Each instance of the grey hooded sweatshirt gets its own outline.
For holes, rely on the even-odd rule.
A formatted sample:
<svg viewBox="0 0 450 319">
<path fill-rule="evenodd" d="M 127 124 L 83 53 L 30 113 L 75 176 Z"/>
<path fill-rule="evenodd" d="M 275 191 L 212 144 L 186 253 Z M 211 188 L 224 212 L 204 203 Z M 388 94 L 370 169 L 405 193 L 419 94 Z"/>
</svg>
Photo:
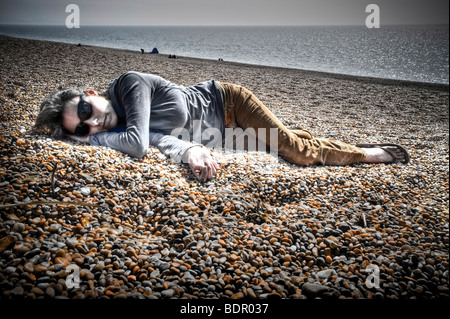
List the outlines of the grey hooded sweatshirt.
<svg viewBox="0 0 450 319">
<path fill-rule="evenodd" d="M 110 131 L 98 133 L 90 136 L 90 144 L 110 147 L 128 154 L 132 157 L 141 158 L 148 152 L 149 145 L 155 146 L 164 154 L 179 162 L 185 151 L 197 143 L 206 144 L 211 142 L 212 136 L 204 133 L 210 129 L 223 135 L 225 127 L 223 99 L 221 92 L 216 82 L 212 80 L 189 87 L 174 84 L 156 75 L 133 72 L 127 72 L 111 82 L 108 91 L 110 95 L 112 105 L 118 116 L 118 127 Z"/>
</svg>

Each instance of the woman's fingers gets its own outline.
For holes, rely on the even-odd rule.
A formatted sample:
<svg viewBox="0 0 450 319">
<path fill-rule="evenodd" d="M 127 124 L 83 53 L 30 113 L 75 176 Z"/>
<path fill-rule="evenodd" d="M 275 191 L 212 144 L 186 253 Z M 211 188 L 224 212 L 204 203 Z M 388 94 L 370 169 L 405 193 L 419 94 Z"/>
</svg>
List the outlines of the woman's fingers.
<svg viewBox="0 0 450 319">
<path fill-rule="evenodd" d="M 217 170 L 219 166 L 212 158 L 209 153 L 203 150 L 204 149 L 199 149 L 199 151 L 192 154 L 189 161 L 191 169 L 196 177 L 197 178 L 203 180 L 213 178 L 217 174 Z"/>
<path fill-rule="evenodd" d="M 199 147 L 192 147 L 184 155 L 188 162 L 190 167 L 196 178 L 202 180 L 206 180 L 214 177 L 217 173 L 219 166 L 216 161 L 214 161 L 210 154 L 206 149 Z"/>
<path fill-rule="evenodd" d="M 209 163 L 206 163 L 207 169 L 208 167 L 208 172 L 207 177 L 208 179 L 214 177 L 217 173 L 217 163 L 213 160 L 211 159 Z"/>
<path fill-rule="evenodd" d="M 217 174 L 217 170 L 213 164 L 211 163 L 206 163 L 206 162 L 202 164 L 204 165 L 197 166 L 197 167 L 194 172 L 195 174 L 196 172 L 196 176 L 198 179 L 202 179 L 204 180 L 209 179 L 213 177 Z"/>
</svg>

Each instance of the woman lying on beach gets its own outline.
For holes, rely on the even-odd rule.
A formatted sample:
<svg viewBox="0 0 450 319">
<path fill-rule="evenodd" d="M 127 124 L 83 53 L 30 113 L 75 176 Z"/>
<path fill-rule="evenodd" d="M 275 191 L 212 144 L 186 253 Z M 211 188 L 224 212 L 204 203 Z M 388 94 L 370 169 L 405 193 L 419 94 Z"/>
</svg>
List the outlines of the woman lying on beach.
<svg viewBox="0 0 450 319">
<path fill-rule="evenodd" d="M 208 151 L 203 145 L 211 146 L 213 141 L 222 142 L 217 136 L 217 132 L 224 136 L 226 131 L 235 128 L 254 133 L 254 138 L 266 144 L 289 162 L 302 166 L 319 164 L 326 165 L 347 165 L 355 163 L 409 163 L 409 155 L 402 146 L 394 144 L 361 144 L 354 146 L 338 141 L 315 138 L 307 130 L 299 129 L 292 130 L 283 125 L 257 97 L 244 87 L 212 80 L 189 87 L 176 85 L 158 76 L 129 71 L 112 82 L 107 90 L 101 94 L 91 89 L 82 90 L 70 89 L 59 91 L 46 98 L 43 102 L 33 130 L 59 139 L 67 136 L 77 141 L 114 148 L 133 157 L 140 158 L 146 154 L 150 145 L 157 147 L 162 153 L 177 161 L 188 163 L 195 176 L 202 180 L 214 177 L 219 167 Z M 271 135 L 275 130 L 275 136 Z"/>
</svg>

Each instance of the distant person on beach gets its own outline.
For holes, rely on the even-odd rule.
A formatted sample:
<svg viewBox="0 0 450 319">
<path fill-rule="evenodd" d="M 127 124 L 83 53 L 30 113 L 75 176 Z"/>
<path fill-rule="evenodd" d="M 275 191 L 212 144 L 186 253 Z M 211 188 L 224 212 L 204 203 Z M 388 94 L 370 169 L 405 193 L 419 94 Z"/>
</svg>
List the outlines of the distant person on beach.
<svg viewBox="0 0 450 319">
<path fill-rule="evenodd" d="M 177 161 L 188 164 L 196 177 L 201 180 L 213 178 L 217 173 L 219 166 L 205 146 L 212 146 L 211 138 L 217 139 L 217 131 L 224 136 L 226 131 L 232 129 L 239 129 L 255 133 L 255 138 L 263 142 L 288 161 L 301 166 L 308 166 L 317 164 L 328 165 L 347 165 L 355 163 L 409 163 L 409 155 L 402 146 L 395 144 L 365 144 L 353 145 L 328 139 L 316 138 L 305 129 L 288 129 L 252 92 L 241 86 L 211 80 L 189 87 L 174 84 L 156 75 L 133 72 L 127 72 L 111 82 L 107 90 L 101 93 L 91 89 L 69 89 L 58 91 L 44 100 L 33 128 L 35 132 L 46 134 L 59 139 L 67 137 L 77 141 L 114 148 L 137 158 L 142 158 L 147 152 L 150 145 L 157 147 L 162 153 Z M 275 128 L 276 136 L 271 135 Z"/>
</svg>

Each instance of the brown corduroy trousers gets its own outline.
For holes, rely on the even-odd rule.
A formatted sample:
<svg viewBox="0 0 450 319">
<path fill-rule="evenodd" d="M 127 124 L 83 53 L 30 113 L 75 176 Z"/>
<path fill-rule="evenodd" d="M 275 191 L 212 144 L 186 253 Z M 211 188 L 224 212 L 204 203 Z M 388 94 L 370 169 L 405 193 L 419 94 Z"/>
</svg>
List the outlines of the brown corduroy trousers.
<svg viewBox="0 0 450 319">
<path fill-rule="evenodd" d="M 299 129 L 293 130 L 289 129 L 250 91 L 244 87 L 228 83 L 217 82 L 223 94 L 226 119 L 225 124 L 227 128 L 233 128 L 238 127 L 244 129 L 253 128 L 255 133 L 260 129 L 265 129 L 266 136 L 263 136 L 264 142 L 269 146 L 271 128 L 277 129 L 277 153 L 290 162 L 302 166 L 308 166 L 316 164 L 329 165 L 347 165 L 362 161 L 366 155 L 364 150 L 355 146 L 345 143 L 328 139 L 316 138 L 307 130 Z M 259 134 L 254 138 L 262 138 Z"/>
</svg>

